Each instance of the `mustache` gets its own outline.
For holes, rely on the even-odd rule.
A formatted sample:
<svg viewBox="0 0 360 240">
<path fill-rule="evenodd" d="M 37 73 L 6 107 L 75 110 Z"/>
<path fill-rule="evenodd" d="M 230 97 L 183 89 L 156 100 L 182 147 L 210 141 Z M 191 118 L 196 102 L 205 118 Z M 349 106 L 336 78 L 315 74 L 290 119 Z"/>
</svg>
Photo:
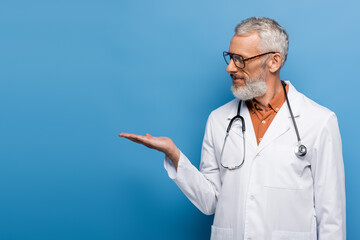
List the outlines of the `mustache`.
<svg viewBox="0 0 360 240">
<path fill-rule="evenodd" d="M 234 74 L 230 74 L 231 78 L 234 79 L 240 79 L 245 80 L 248 79 L 240 75 Z"/>
</svg>

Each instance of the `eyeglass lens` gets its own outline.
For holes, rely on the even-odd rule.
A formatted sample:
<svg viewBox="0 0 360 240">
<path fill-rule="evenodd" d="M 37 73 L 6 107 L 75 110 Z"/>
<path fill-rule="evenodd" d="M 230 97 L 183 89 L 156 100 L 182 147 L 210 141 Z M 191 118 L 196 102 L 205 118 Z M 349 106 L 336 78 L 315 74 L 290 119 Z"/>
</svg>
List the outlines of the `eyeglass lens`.
<svg viewBox="0 0 360 240">
<path fill-rule="evenodd" d="M 226 53 L 224 53 L 224 58 L 227 64 L 229 64 L 231 60 L 232 57 L 233 60 L 235 65 L 240 68 L 244 68 L 244 63 L 243 59 L 245 59 L 241 56 L 236 54 Z"/>
</svg>

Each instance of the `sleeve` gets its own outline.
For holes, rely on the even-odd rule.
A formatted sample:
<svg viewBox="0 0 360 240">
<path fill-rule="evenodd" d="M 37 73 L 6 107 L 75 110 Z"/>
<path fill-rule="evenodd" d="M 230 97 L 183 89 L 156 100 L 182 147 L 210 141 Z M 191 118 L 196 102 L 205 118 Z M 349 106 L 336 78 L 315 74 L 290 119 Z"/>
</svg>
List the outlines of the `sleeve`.
<svg viewBox="0 0 360 240">
<path fill-rule="evenodd" d="M 314 153 L 312 165 L 312 171 L 314 182 L 314 190 L 315 206 L 317 221 L 318 240 L 346 240 L 346 211 L 345 188 L 345 184 L 344 167 L 342 153 L 342 144 L 337 119 L 334 113 L 332 114 L 325 124 L 321 129 L 314 146 Z"/>
<path fill-rule="evenodd" d="M 212 132 L 211 114 L 206 124 L 205 135 L 203 141 L 201 156 L 200 171 L 195 167 L 191 163 L 185 155 L 181 151 L 177 170 L 177 172 L 171 160 L 166 157 L 165 158 L 164 166 L 167 171 L 170 178 L 174 180 L 174 181 L 191 202 L 203 213 L 209 215 L 214 214 L 216 206 L 218 193 L 221 186 L 220 180 L 219 167 L 215 157 Z"/>
</svg>

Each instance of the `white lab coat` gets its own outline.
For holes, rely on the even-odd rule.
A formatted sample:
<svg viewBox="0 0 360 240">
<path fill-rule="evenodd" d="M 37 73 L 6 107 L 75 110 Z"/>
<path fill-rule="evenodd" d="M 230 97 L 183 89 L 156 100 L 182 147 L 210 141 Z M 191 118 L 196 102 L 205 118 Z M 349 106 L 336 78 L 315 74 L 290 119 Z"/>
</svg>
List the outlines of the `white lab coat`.
<svg viewBox="0 0 360 240">
<path fill-rule="evenodd" d="M 185 155 L 181 152 L 177 172 L 171 161 L 166 157 L 164 165 L 170 176 L 194 205 L 205 214 L 215 214 L 214 221 L 211 230 L 211 240 L 243 240 L 346 240 L 346 235 L 344 166 L 343 165 L 341 140 L 336 116 L 333 112 L 319 105 L 298 92 L 288 81 L 289 87 L 288 96 L 296 121 L 303 144 L 307 147 L 308 153 L 303 157 L 298 157 L 294 154 L 294 150 L 297 145 L 297 138 L 287 105 L 285 102 L 269 127 L 258 146 L 251 120 L 246 104 L 242 105 L 241 114 L 244 118 L 246 126 L 245 138 L 246 158 L 242 168 L 232 171 L 222 168 L 219 161 L 227 126 L 231 118 L 236 115 L 239 100 L 235 99 L 212 112 L 207 122 L 201 156 L 200 171 L 192 165 Z M 240 121 L 235 121 L 232 127 L 223 155 L 223 164 L 228 166 L 241 163 L 243 155 L 243 140 Z"/>
</svg>

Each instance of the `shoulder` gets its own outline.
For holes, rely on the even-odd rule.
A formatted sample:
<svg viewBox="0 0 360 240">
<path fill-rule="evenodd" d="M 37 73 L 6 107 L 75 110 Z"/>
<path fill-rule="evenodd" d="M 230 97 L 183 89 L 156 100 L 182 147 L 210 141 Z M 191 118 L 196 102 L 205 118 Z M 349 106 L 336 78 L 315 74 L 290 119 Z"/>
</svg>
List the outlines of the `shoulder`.
<svg viewBox="0 0 360 240">
<path fill-rule="evenodd" d="M 310 119 L 313 121 L 325 121 L 331 117 L 336 116 L 334 112 L 327 108 L 319 104 L 303 94 L 297 91 L 294 86 L 290 84 L 289 99 L 291 107 L 294 106 L 295 110 L 298 114 Z"/>
<path fill-rule="evenodd" d="M 325 132 L 339 131 L 338 128 L 339 128 L 337 118 L 335 113 L 329 109 L 317 103 L 303 94 L 299 92 L 292 86 L 292 92 L 293 93 L 289 92 L 289 99 L 291 107 L 294 112 L 294 116 L 299 116 L 295 118 L 299 128 L 304 133 L 308 133 L 311 135 L 321 136 Z"/>
<path fill-rule="evenodd" d="M 302 100 L 304 104 L 306 109 L 309 113 L 321 116 L 326 118 L 330 116 L 330 115 L 334 115 L 335 113 L 329 109 L 321 105 L 309 98 L 302 94 Z"/>
</svg>

